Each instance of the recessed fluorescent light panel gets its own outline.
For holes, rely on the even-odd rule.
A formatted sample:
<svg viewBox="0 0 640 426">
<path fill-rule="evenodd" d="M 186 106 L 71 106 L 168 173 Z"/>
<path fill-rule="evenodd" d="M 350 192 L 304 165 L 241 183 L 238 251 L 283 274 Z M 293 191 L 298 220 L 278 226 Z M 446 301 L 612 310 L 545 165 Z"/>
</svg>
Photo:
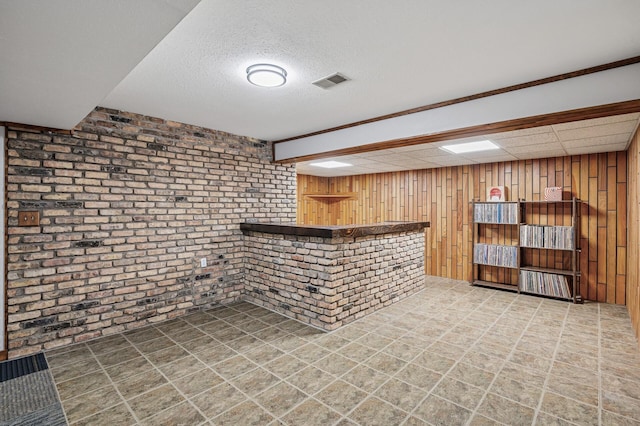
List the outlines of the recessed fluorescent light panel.
<svg viewBox="0 0 640 426">
<path fill-rule="evenodd" d="M 487 140 L 458 144 L 441 146 L 440 149 L 456 154 L 461 154 L 489 150 L 493 150 L 501 148 L 492 142 L 488 140 Z"/>
<path fill-rule="evenodd" d="M 335 161 L 323 161 L 325 162 L 311 163 L 310 162 L 310 166 L 320 167 L 325 168 L 332 168 L 347 167 L 352 166 L 351 164 Z"/>
</svg>

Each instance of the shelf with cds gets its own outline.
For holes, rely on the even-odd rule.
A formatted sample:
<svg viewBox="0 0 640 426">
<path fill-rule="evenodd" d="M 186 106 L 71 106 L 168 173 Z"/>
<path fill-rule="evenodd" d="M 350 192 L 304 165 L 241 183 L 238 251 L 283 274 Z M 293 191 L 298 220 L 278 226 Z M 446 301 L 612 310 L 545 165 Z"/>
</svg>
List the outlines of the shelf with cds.
<svg viewBox="0 0 640 426">
<path fill-rule="evenodd" d="M 575 198 L 571 200 L 557 201 L 473 202 L 473 277 L 472 284 L 573 301 L 577 303 L 582 301 L 579 292 L 579 247 L 578 249 L 580 201 Z"/>
<path fill-rule="evenodd" d="M 520 218 L 519 202 L 482 202 L 474 201 L 472 205 L 473 219 L 473 284 L 478 285 L 512 291 L 518 291 L 518 272 L 520 263 L 518 241 Z"/>
</svg>

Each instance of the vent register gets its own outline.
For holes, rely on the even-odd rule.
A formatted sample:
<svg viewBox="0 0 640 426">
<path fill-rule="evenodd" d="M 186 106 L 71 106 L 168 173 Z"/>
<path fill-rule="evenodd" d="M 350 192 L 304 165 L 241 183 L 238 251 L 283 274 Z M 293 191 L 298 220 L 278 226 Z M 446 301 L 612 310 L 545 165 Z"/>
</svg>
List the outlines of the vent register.
<svg viewBox="0 0 640 426">
<path fill-rule="evenodd" d="M 323 89 L 328 89 L 342 83 L 351 80 L 344 75 L 340 73 L 335 73 L 333 74 L 318 80 L 312 82 L 312 84 Z"/>
</svg>

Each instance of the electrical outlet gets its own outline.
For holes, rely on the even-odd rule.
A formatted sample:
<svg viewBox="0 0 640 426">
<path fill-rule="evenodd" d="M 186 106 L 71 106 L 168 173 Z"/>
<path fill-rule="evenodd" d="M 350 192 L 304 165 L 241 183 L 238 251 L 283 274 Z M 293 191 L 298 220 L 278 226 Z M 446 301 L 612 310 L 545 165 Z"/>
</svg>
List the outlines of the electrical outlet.
<svg viewBox="0 0 640 426">
<path fill-rule="evenodd" d="M 205 258 L 201 258 L 200 263 L 201 267 L 203 267 L 203 268 L 207 266 L 207 259 Z"/>
</svg>

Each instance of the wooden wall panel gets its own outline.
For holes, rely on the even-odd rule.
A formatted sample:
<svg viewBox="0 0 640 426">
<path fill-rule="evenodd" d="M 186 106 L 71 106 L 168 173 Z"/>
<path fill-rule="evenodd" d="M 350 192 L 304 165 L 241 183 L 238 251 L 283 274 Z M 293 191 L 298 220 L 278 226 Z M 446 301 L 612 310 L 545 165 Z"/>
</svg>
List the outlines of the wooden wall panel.
<svg viewBox="0 0 640 426">
<path fill-rule="evenodd" d="M 626 267 L 633 253 L 637 256 L 637 250 L 627 250 L 626 222 L 627 218 L 627 153 L 619 152 L 485 164 L 330 178 L 322 178 L 304 175 L 298 175 L 298 223 L 329 225 L 403 220 L 430 221 L 432 226 L 425 233 L 425 273 L 432 275 L 467 280 L 471 279 L 471 235 L 472 231 L 470 201 L 474 199 L 485 200 L 487 186 L 505 185 L 508 200 L 524 199 L 537 200 L 544 198 L 544 187 L 559 186 L 563 188 L 565 198 L 576 196 L 584 201 L 581 211 L 580 264 L 582 272 L 581 293 L 585 299 L 625 305 L 628 297 Z M 311 192 L 342 193 L 356 193 L 354 199 L 330 200 L 316 200 L 303 196 Z M 541 219 L 549 224 L 568 225 L 567 219 L 553 216 L 555 207 L 544 207 L 550 215 Z M 549 265 L 567 262 L 549 255 L 541 255 L 549 257 L 540 260 Z"/>
<path fill-rule="evenodd" d="M 635 136 L 628 150 L 628 161 L 627 174 L 628 184 L 627 223 L 628 230 L 627 237 L 626 263 L 627 269 L 626 301 L 631 320 L 637 336 L 640 336 L 640 264 L 639 260 L 640 232 L 640 188 L 639 184 L 640 162 L 640 131 L 638 131 Z M 622 177 L 618 174 L 618 181 Z"/>
</svg>

